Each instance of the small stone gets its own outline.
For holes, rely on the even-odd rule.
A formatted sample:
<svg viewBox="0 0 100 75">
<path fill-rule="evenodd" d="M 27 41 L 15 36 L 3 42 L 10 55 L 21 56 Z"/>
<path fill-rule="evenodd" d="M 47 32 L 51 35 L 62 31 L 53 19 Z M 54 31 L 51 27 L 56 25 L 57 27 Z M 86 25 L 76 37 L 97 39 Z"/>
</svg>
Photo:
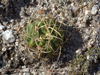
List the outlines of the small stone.
<svg viewBox="0 0 100 75">
<path fill-rule="evenodd" d="M 90 49 L 92 45 L 91 46 L 91 42 L 94 40 L 90 39 L 88 42 L 88 49 Z"/>
<path fill-rule="evenodd" d="M 45 6 L 44 9 L 46 12 L 48 8 Z"/>
<path fill-rule="evenodd" d="M 55 8 L 52 8 L 52 12 L 55 12 Z"/>
<path fill-rule="evenodd" d="M 6 43 L 10 42 L 10 43 L 15 41 L 15 38 L 13 34 L 12 35 L 12 30 L 7 30 L 2 33 L 3 35 L 2 39 L 4 39 L 2 40 Z"/>
<path fill-rule="evenodd" d="M 95 4 L 92 8 L 91 13 L 92 15 L 96 15 L 98 11 L 98 6 L 96 5 Z"/>
<path fill-rule="evenodd" d="M 31 69 L 31 74 L 36 75 L 38 75 L 36 71 L 32 70 Z"/>
<path fill-rule="evenodd" d="M 23 69 L 27 67 L 26 66 L 22 66 Z"/>
<path fill-rule="evenodd" d="M 11 60 L 10 61 L 9 59 L 8 64 L 11 64 Z"/>
<path fill-rule="evenodd" d="M 88 5 L 86 4 L 88 3 L 84 2 L 84 6 Z"/>
<path fill-rule="evenodd" d="M 96 29 L 95 31 L 93 31 L 92 35 L 98 34 L 97 33 Z"/>
<path fill-rule="evenodd" d="M 21 73 L 17 74 L 20 75 L 24 75 Z"/>
<path fill-rule="evenodd" d="M 2 51 L 6 51 L 6 48 L 4 47 L 3 46 Z"/>
<path fill-rule="evenodd" d="M 23 18 L 20 23 L 20 27 L 25 27 L 23 26 L 27 23 L 26 22 Z"/>
<path fill-rule="evenodd" d="M 72 14 L 76 15 L 78 10 L 79 10 L 79 7 L 73 7 L 72 10 Z"/>
<path fill-rule="evenodd" d="M 90 56 L 88 54 L 87 59 L 90 59 Z"/>
<path fill-rule="evenodd" d="M 78 49 L 76 52 L 76 54 L 80 55 L 82 53 L 81 49 Z"/>
<path fill-rule="evenodd" d="M 14 22 L 14 19 L 11 19 L 10 22 Z"/>
<path fill-rule="evenodd" d="M 8 24 L 7 29 L 10 29 L 12 27 L 9 25 Z"/>
<path fill-rule="evenodd" d="M 91 36 L 87 35 L 85 37 L 84 35 L 84 40 L 87 41 L 88 41 L 90 37 Z"/>
<path fill-rule="evenodd" d="M 72 4 L 70 5 L 74 7 L 74 3 L 70 3 Z"/>
<path fill-rule="evenodd" d="M 11 61 L 12 60 L 15 58 L 11 57 Z"/>
<path fill-rule="evenodd" d="M 26 73 L 23 73 L 23 75 L 26 75 Z"/>
<path fill-rule="evenodd" d="M 13 26 L 13 29 L 18 29 L 18 26 Z"/>
<path fill-rule="evenodd" d="M 88 15 L 90 12 L 91 11 L 86 9 L 85 11 L 85 15 Z"/>
<path fill-rule="evenodd" d="M 15 42 L 15 45 L 18 46 L 19 45 L 18 42 Z"/>
<path fill-rule="evenodd" d="M 30 75 L 30 73 L 26 73 L 25 75 Z"/>
<path fill-rule="evenodd" d="M 78 27 L 78 28 L 82 28 L 87 27 L 85 26 L 87 25 L 83 24 L 80 23 Z"/>
<path fill-rule="evenodd" d="M 86 29 L 84 30 L 87 35 L 90 35 L 92 30 L 90 29 Z"/>
<path fill-rule="evenodd" d="M 91 41 L 90 43 L 91 45 L 96 41 Z"/>
<path fill-rule="evenodd" d="M 83 18 L 82 17 L 78 17 L 78 21 L 81 21 Z"/>
<path fill-rule="evenodd" d="M 89 15 L 86 15 L 83 20 L 85 23 L 88 19 L 89 21 Z"/>
<path fill-rule="evenodd" d="M 1 32 L 4 28 L 4 26 L 2 25 L 0 25 L 0 30 Z"/>
</svg>

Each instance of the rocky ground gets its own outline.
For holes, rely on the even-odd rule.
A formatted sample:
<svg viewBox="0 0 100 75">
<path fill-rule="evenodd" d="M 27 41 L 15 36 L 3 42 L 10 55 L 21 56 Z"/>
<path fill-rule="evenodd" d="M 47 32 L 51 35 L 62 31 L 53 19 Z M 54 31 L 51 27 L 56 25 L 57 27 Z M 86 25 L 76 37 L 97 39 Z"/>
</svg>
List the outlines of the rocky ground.
<svg viewBox="0 0 100 75">
<path fill-rule="evenodd" d="M 100 75 L 100 28 L 100 0 L 0 0 L 0 75 Z M 66 24 L 66 37 L 68 40 L 66 45 L 65 43 L 65 46 L 62 51 L 59 61 L 56 60 L 57 58 L 49 60 L 45 62 L 45 60 L 36 58 L 32 58 L 25 49 L 26 49 L 24 42 L 20 36 L 22 33 L 21 34 L 21 29 L 29 22 L 31 18 L 36 17 L 36 18 L 40 16 L 41 15 L 45 16 L 49 13 L 50 13 L 52 17 L 56 17 L 59 22 L 64 23 L 65 26 Z"/>
</svg>

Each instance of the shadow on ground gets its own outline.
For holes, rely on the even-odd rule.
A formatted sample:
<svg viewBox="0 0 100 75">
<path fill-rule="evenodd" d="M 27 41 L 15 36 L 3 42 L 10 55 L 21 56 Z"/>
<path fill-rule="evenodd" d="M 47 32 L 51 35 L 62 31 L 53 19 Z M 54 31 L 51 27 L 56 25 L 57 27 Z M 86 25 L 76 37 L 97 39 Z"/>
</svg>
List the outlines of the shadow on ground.
<svg viewBox="0 0 100 75">
<path fill-rule="evenodd" d="M 66 35 L 67 43 L 65 45 L 65 50 L 62 51 L 62 53 L 61 57 L 59 61 L 60 62 L 64 63 L 65 64 L 61 67 L 64 67 L 66 63 L 70 61 L 71 60 L 73 60 L 74 54 L 77 52 L 75 51 L 81 48 L 82 48 L 83 41 L 82 36 L 79 31 L 79 30 L 76 29 L 72 27 L 67 27 Z"/>
<path fill-rule="evenodd" d="M 7 21 L 8 23 L 11 19 L 15 19 L 13 20 L 17 19 L 21 19 L 20 14 L 19 14 L 21 10 L 21 7 L 23 7 L 27 6 L 28 8 L 28 5 L 33 5 L 31 6 L 37 7 L 35 6 L 39 3 L 35 2 L 37 1 L 35 0 L 32 2 L 32 0 L 0 0 L 0 16 L 1 20 L 0 18 L 1 22 L 3 21 Z M 30 16 L 27 14 L 25 14 L 25 16 Z"/>
</svg>

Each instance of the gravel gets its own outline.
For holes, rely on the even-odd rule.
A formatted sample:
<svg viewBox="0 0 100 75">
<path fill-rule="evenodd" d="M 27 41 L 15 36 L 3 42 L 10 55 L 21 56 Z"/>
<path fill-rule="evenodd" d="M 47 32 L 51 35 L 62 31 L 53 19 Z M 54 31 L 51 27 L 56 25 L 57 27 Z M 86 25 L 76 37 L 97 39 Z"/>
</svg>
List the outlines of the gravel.
<svg viewBox="0 0 100 75">
<path fill-rule="evenodd" d="M 0 49 L 0 74 L 3 75 L 9 74 L 13 75 L 52 75 L 50 74 L 59 75 L 74 75 L 73 71 L 71 70 L 73 69 L 76 71 L 74 72 L 80 73 L 79 70 L 84 63 L 83 62 L 77 66 L 72 67 L 72 62 L 74 59 L 77 60 L 82 54 L 85 58 L 86 55 L 86 59 L 87 61 L 85 63 L 86 65 L 89 61 L 89 65 L 87 65 L 93 68 L 89 69 L 91 70 L 87 69 L 90 75 L 99 75 L 100 73 L 100 54 L 97 56 L 100 51 L 98 50 L 100 47 L 100 1 L 98 0 L 94 0 L 90 1 L 84 0 L 84 2 L 81 2 L 77 0 L 52 0 L 1 0 L 0 3 Z M 41 15 L 46 17 L 47 13 L 51 13 L 52 15 L 50 16 L 55 17 L 56 17 L 58 21 L 63 23 L 66 24 L 66 37 L 68 42 L 65 45 L 62 51 L 62 53 L 60 57 L 58 63 L 56 59 L 59 57 L 56 57 L 47 61 L 46 60 L 45 58 L 41 59 L 41 60 L 37 58 L 32 58 L 30 54 L 29 54 L 26 49 L 28 48 L 25 46 L 25 43 L 22 38 L 21 35 L 22 34 L 21 29 L 29 23 L 29 20 L 33 17 L 37 18 Z M 97 47 L 91 52 L 89 52 L 89 49 L 95 47 Z M 76 58 L 74 58 L 73 59 L 74 55 L 76 55 Z M 74 64 L 76 62 L 75 60 Z"/>
</svg>

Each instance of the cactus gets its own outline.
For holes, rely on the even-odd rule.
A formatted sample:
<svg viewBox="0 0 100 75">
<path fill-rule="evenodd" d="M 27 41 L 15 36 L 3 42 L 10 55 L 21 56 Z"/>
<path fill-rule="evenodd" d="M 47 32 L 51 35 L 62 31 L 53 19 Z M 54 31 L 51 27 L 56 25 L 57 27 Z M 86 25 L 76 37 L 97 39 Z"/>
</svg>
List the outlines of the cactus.
<svg viewBox="0 0 100 75">
<path fill-rule="evenodd" d="M 46 54 L 47 56 L 50 55 L 48 56 L 53 55 L 55 55 L 58 50 L 61 49 L 62 45 L 63 46 L 64 35 L 64 31 L 61 27 L 61 23 L 59 23 L 56 19 L 52 18 L 46 19 L 47 18 L 43 18 L 39 19 L 35 20 L 37 21 L 32 22 L 31 21 L 27 27 L 26 25 L 24 39 L 27 43 L 28 47 L 30 48 L 32 48 L 30 49 L 35 48 L 35 50 L 32 50 L 33 54 L 36 54 L 38 57 L 39 59 L 41 55 Z M 30 53 L 32 51 L 29 49 Z"/>
</svg>

